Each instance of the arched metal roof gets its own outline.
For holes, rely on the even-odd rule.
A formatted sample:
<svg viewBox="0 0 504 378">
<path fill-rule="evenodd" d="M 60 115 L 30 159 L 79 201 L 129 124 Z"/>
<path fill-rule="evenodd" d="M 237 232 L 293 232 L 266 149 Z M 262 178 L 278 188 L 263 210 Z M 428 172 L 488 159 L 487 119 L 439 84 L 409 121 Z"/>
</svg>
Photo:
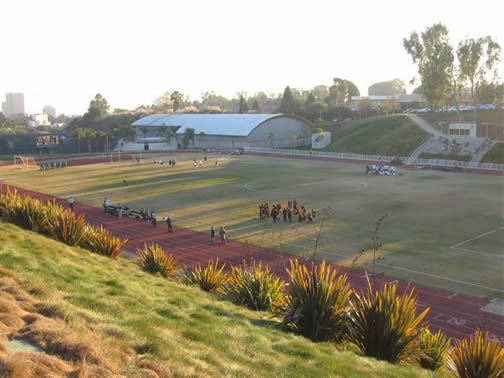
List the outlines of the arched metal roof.
<svg viewBox="0 0 504 378">
<path fill-rule="evenodd" d="M 144 117 L 133 123 L 132 126 L 166 126 L 181 127 L 177 130 L 177 134 L 183 134 L 187 128 L 193 128 L 196 135 L 203 133 L 207 135 L 240 136 L 248 136 L 250 132 L 262 123 L 270 119 L 278 117 L 286 117 L 299 119 L 301 118 L 280 114 L 158 114 Z"/>
</svg>

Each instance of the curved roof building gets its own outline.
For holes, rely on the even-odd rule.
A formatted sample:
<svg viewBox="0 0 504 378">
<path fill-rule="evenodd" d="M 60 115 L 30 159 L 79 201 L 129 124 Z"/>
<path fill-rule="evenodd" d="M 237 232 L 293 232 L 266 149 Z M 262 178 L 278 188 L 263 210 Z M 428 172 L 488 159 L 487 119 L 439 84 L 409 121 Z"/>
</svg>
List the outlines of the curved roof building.
<svg viewBox="0 0 504 378">
<path fill-rule="evenodd" d="M 161 143 L 166 141 L 165 133 L 167 128 L 171 129 L 176 135 L 177 148 L 189 147 L 200 148 L 238 148 L 247 146 L 268 147 L 286 147 L 304 145 L 311 137 L 311 123 L 305 119 L 295 116 L 279 114 L 157 114 L 144 117 L 131 124 L 136 128 L 136 137 L 137 143 Z M 194 136 L 190 142 L 184 141 L 184 136 L 188 129 L 194 130 Z"/>
</svg>

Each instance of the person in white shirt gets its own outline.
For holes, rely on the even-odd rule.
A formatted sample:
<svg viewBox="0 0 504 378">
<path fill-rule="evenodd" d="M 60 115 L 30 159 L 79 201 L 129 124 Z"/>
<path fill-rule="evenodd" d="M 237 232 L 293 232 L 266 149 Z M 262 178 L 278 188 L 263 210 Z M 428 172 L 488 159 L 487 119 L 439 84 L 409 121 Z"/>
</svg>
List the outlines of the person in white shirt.
<svg viewBox="0 0 504 378">
<path fill-rule="evenodd" d="M 75 210 L 74 209 L 74 200 L 71 196 L 68 200 L 69 206 L 71 211 Z"/>
</svg>

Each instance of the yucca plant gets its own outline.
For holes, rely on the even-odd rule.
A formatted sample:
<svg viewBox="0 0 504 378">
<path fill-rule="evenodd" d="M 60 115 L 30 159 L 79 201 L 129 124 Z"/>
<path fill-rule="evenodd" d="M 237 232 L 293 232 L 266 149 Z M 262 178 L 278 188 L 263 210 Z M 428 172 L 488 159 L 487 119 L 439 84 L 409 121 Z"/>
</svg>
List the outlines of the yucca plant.
<svg viewBox="0 0 504 378">
<path fill-rule="evenodd" d="M 84 237 L 86 236 L 86 231 L 87 225 L 83 215 L 76 216 L 72 211 L 65 210 L 54 219 L 51 220 L 48 225 L 48 229 L 49 233 L 53 238 L 71 246 L 79 245 Z"/>
<path fill-rule="evenodd" d="M 485 377 L 494 378 L 504 377 L 504 349 L 497 340 L 490 340 L 487 331 L 484 335 L 479 329 L 470 338 L 461 340 L 457 342 L 450 352 L 451 360 L 447 367 L 461 378 L 481 378 Z"/>
<path fill-rule="evenodd" d="M 228 275 L 224 272 L 225 264 L 222 264 L 219 268 L 218 259 L 214 261 L 210 261 L 206 267 L 199 265 L 191 269 L 191 275 L 190 279 L 203 290 L 207 292 L 215 292 L 220 293 L 223 289 L 228 280 Z"/>
<path fill-rule="evenodd" d="M 324 341 L 328 340 L 341 341 L 345 335 L 346 325 L 345 310 L 352 292 L 348 279 L 346 274 L 340 274 L 324 261 L 319 265 L 313 264 L 310 268 L 299 263 L 297 259 L 290 262 L 290 267 L 287 271 L 289 278 L 289 290 L 284 307 L 278 312 L 283 319 L 280 325 L 281 328 L 304 336 L 314 341 Z"/>
<path fill-rule="evenodd" d="M 176 259 L 155 242 L 151 244 L 144 244 L 144 249 L 137 249 L 136 253 L 138 254 L 137 264 L 144 270 L 153 274 L 160 273 L 164 278 L 173 277 L 179 268 Z"/>
<path fill-rule="evenodd" d="M 193 270 L 190 268 L 183 268 L 185 269 L 178 270 L 175 274 L 176 279 L 182 284 L 187 286 L 196 285 L 197 283 L 195 278 L 193 274 Z"/>
<path fill-rule="evenodd" d="M 122 253 L 121 248 L 126 244 L 128 240 L 112 236 L 110 232 L 101 225 L 96 227 L 94 226 L 88 225 L 84 236 L 81 240 L 81 246 L 93 252 L 109 257 L 116 260 Z"/>
<path fill-rule="evenodd" d="M 277 277 L 271 273 L 269 267 L 263 268 L 261 261 L 257 265 L 255 261 L 249 266 L 244 262 L 243 266 L 232 266 L 232 270 L 228 282 L 224 288 L 225 295 L 233 302 L 237 304 L 243 305 L 253 310 L 260 311 L 270 311 L 283 305 L 285 296 L 284 289 L 286 282 Z"/>
<path fill-rule="evenodd" d="M 448 360 L 448 352 L 450 345 L 450 339 L 448 338 L 440 331 L 433 335 L 427 328 L 423 328 L 420 333 L 419 338 L 419 354 L 417 358 L 420 365 L 423 369 L 435 370 L 439 369 L 447 364 Z"/>
<path fill-rule="evenodd" d="M 405 360 L 411 360 L 417 357 L 418 353 L 419 338 L 421 327 L 421 323 L 430 309 L 427 308 L 417 316 L 416 311 L 416 298 L 413 290 L 406 290 L 404 294 L 400 296 L 396 293 L 397 284 L 386 284 L 379 290 L 373 291 L 368 277 L 367 280 L 367 293 L 355 294 L 350 302 L 350 306 L 347 313 L 349 328 L 349 340 L 359 348 L 364 355 L 394 363 Z"/>
<path fill-rule="evenodd" d="M 54 201 L 48 201 L 45 207 L 45 210 L 47 218 L 47 223 L 46 228 L 43 233 L 51 234 L 49 229 L 51 224 L 54 224 L 57 220 L 58 216 L 62 215 L 64 213 L 65 209 Z"/>
<path fill-rule="evenodd" d="M 47 218 L 44 205 L 39 200 L 28 197 L 23 197 L 18 194 L 17 191 L 11 191 L 9 190 L 6 195 L 2 195 L 0 202 L 1 214 L 6 220 L 23 228 L 36 232 L 44 232 L 47 225 Z"/>
</svg>

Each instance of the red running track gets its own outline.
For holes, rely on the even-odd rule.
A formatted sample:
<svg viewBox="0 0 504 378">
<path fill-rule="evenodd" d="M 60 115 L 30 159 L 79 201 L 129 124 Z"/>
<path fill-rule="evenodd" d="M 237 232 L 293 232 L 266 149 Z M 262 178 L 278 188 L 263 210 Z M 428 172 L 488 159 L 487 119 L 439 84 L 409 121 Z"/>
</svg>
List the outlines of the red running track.
<svg viewBox="0 0 504 378">
<path fill-rule="evenodd" d="M 166 224 L 159 221 L 156 228 L 144 221 L 128 218 L 119 218 L 104 213 L 103 209 L 89 206 L 78 202 L 74 206 L 76 213 L 84 215 L 89 223 L 103 225 L 115 235 L 129 240 L 126 246 L 127 252 L 132 252 L 143 246 L 145 241 L 158 243 L 174 255 L 181 264 L 191 266 L 198 264 L 205 264 L 210 260 L 218 258 L 222 262 L 229 264 L 240 264 L 244 261 L 260 260 L 271 267 L 272 271 L 285 279 L 286 277 L 285 269 L 292 257 L 288 255 L 283 255 L 273 250 L 229 240 L 226 245 L 216 244 L 212 246 L 209 242 L 209 235 L 185 229 L 176 229 L 174 233 L 168 233 Z M 431 288 L 398 280 L 399 292 L 408 287 L 414 287 L 417 296 L 419 309 L 430 307 L 430 311 L 426 318 L 432 331 L 440 329 L 448 336 L 457 339 L 472 335 L 476 329 L 488 330 L 491 335 L 499 340 L 504 344 L 504 317 L 482 311 L 480 308 L 489 302 L 486 300 L 461 294 L 457 294 L 444 290 Z M 365 280 L 363 272 L 340 269 L 347 273 L 354 288 L 359 291 L 365 287 Z M 64 206 L 68 206 L 67 200 L 27 190 L 16 188 L 22 194 L 45 200 L 55 200 Z M 394 281 L 391 277 L 377 276 L 378 284 Z M 7 185 L 1 183 L 0 190 L 4 193 L 7 189 Z M 309 261 L 301 258 L 305 263 Z"/>
</svg>

